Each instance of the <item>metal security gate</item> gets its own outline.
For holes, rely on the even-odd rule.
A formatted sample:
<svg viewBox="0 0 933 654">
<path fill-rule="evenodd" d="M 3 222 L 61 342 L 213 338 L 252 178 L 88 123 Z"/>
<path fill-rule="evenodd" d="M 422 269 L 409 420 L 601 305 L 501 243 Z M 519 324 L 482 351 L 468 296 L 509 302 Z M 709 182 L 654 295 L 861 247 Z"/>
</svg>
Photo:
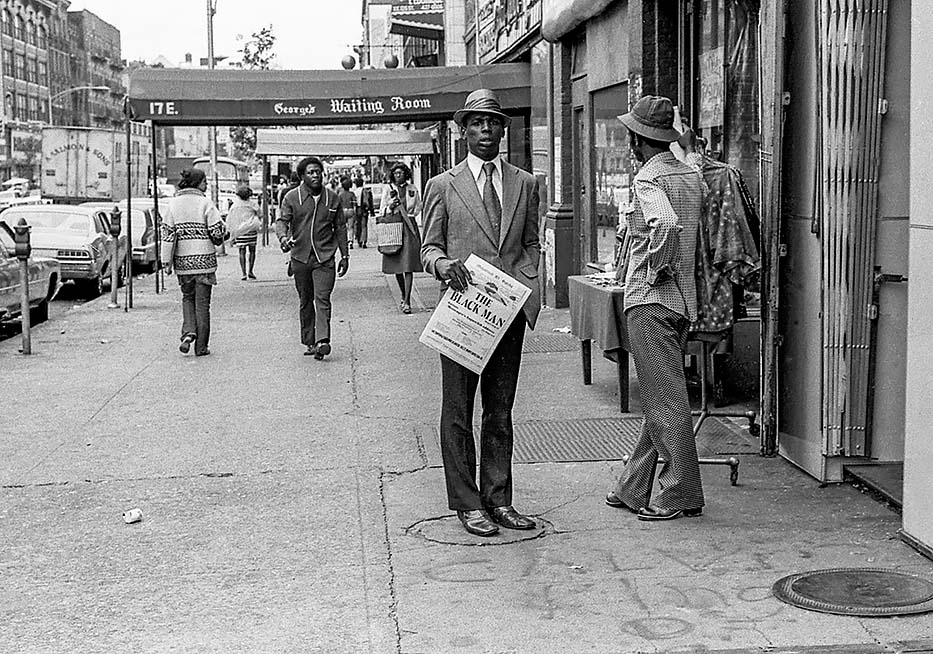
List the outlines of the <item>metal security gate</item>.
<svg viewBox="0 0 933 654">
<path fill-rule="evenodd" d="M 818 129 L 816 207 L 813 230 L 821 240 L 822 318 L 823 454 L 831 456 L 865 456 L 868 415 L 868 390 L 872 312 L 872 291 L 878 199 L 881 119 L 885 109 L 883 96 L 888 0 L 821 0 L 816 4 L 817 38 Z"/>
</svg>

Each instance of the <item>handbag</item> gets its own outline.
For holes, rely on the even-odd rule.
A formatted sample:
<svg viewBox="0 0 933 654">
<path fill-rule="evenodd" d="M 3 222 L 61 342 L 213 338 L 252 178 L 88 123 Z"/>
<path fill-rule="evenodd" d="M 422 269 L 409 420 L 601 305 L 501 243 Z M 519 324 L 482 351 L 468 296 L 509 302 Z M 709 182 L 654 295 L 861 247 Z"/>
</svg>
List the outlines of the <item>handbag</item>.
<svg viewBox="0 0 933 654">
<path fill-rule="evenodd" d="M 398 253 L 402 247 L 403 231 L 404 227 L 402 215 L 396 213 L 389 214 L 377 217 L 376 225 L 377 247 L 379 252 L 385 255 L 393 255 Z"/>
</svg>

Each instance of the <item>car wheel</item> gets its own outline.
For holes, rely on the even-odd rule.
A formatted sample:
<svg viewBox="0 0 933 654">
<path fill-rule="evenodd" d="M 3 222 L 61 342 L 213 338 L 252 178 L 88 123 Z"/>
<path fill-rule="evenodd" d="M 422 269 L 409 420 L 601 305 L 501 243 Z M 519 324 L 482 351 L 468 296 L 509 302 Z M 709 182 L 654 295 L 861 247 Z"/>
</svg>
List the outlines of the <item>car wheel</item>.
<svg viewBox="0 0 933 654">
<path fill-rule="evenodd" d="M 30 310 L 30 321 L 32 325 L 35 325 L 48 320 L 49 314 L 49 302 L 47 298 L 38 305 Z"/>
<path fill-rule="evenodd" d="M 104 292 L 104 284 L 103 275 L 99 274 L 97 277 L 86 282 L 86 289 L 89 299 L 93 299 L 101 296 Z"/>
</svg>

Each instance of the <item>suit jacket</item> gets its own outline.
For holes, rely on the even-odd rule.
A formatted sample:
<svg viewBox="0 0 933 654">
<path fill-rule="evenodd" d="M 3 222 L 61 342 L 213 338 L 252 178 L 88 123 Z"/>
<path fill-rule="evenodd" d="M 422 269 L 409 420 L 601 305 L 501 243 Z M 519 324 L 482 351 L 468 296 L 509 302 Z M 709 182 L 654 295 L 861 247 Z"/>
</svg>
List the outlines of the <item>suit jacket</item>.
<svg viewBox="0 0 933 654">
<path fill-rule="evenodd" d="M 500 234 L 496 234 L 468 165 L 465 159 L 455 167 L 432 178 L 426 187 L 423 205 L 423 241 L 421 256 L 425 269 L 437 278 L 436 263 L 443 258 L 455 258 L 464 261 L 472 252 L 517 279 L 530 289 L 531 293 L 523 308 L 527 324 L 533 329 L 540 310 L 541 301 L 537 278 L 540 252 L 538 229 L 538 205 L 539 199 L 537 181 L 532 175 L 502 160 L 502 213 Z"/>
<path fill-rule="evenodd" d="M 313 198 L 307 186 L 302 184 L 287 193 L 283 199 L 278 218 L 275 223 L 276 234 L 280 240 L 287 235 L 295 238 L 295 244 L 290 252 L 292 259 L 307 264 L 314 256 L 318 262 L 324 263 L 331 260 L 339 249 L 343 258 L 348 256 L 347 229 L 341 203 L 336 193 L 326 187 L 322 191 L 322 196 L 315 210 Z"/>
<path fill-rule="evenodd" d="M 363 187 L 361 191 L 361 194 L 358 206 L 358 215 L 361 217 L 368 217 L 375 214 L 374 201 L 372 192 L 369 188 Z"/>
</svg>

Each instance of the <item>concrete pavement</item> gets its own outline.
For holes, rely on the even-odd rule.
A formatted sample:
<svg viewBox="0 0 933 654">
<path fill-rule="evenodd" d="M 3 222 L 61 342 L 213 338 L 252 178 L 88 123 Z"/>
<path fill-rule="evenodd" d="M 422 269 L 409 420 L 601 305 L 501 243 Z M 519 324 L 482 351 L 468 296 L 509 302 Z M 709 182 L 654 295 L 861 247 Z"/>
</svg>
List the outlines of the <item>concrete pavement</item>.
<svg viewBox="0 0 933 654">
<path fill-rule="evenodd" d="M 543 531 L 478 540 L 466 536 L 446 508 L 436 429 L 440 394 L 438 357 L 416 342 L 436 298 L 436 283 L 419 276 L 413 316 L 398 313 L 396 283 L 381 274 L 376 249 L 353 250 L 351 272 L 335 289 L 334 353 L 321 363 L 303 355 L 298 339 L 297 298 L 279 251 L 261 249 L 255 282 L 241 282 L 235 255 L 222 258 L 215 294 L 210 358 L 179 355 L 180 299 L 174 278 L 167 278 L 168 293 L 155 295 L 151 278 L 137 279 L 135 308 L 128 313 L 106 309 L 107 298 L 90 302 L 36 328 L 31 358 L 17 354 L 18 338 L 0 343 L 0 397 L 4 398 L 0 445 L 0 645 L 2 652 L 203 652 L 440 653 L 778 651 L 933 651 L 933 614 L 896 619 L 858 619 L 803 611 L 774 600 L 769 589 L 779 577 L 808 570 L 844 566 L 897 568 L 933 579 L 932 564 L 896 539 L 900 517 L 849 486 L 822 487 L 783 460 L 742 455 L 740 486 L 731 487 L 724 467 L 703 468 L 708 505 L 704 517 L 650 525 L 604 505 L 601 498 L 621 466 L 617 460 L 538 460 L 515 465 L 516 506 L 542 519 Z M 515 416 L 519 436 L 619 418 L 615 372 L 607 361 L 594 361 L 594 386 L 582 387 L 576 348 L 543 347 L 525 354 Z M 566 310 L 544 310 L 538 337 L 570 323 Z M 143 522 L 126 526 L 120 514 L 133 506 L 143 510 Z M 736 426 L 726 426 L 737 448 L 747 436 Z"/>
</svg>

